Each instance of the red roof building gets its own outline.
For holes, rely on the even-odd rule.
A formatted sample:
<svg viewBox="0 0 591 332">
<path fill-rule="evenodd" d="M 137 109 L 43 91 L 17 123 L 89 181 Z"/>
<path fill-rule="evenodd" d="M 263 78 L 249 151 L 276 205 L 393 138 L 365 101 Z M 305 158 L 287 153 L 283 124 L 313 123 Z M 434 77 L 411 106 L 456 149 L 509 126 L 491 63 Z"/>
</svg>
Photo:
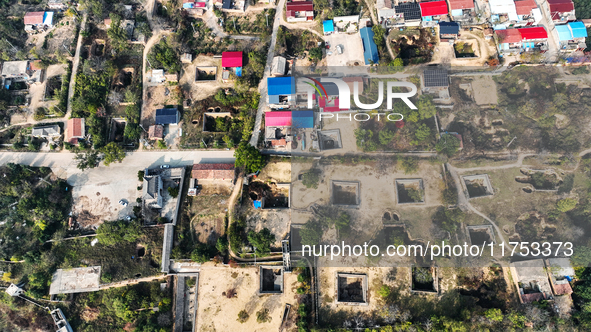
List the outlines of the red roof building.
<svg viewBox="0 0 591 332">
<path fill-rule="evenodd" d="M 85 127 L 84 118 L 72 118 L 67 121 L 67 126 L 65 136 L 65 141 L 71 144 L 77 144 L 79 138 L 84 138 L 85 132 Z"/>
<path fill-rule="evenodd" d="M 286 5 L 286 18 L 290 21 L 294 21 L 300 20 L 304 21 L 309 20 L 314 20 L 313 5 L 313 1 L 298 1 L 296 2 L 288 2 Z"/>
<path fill-rule="evenodd" d="M 552 20 L 560 20 L 561 17 L 563 13 L 568 13 L 574 11 L 574 3 L 570 0 L 548 0 L 549 7 L 552 18 Z"/>
<path fill-rule="evenodd" d="M 272 111 L 265 113 L 265 127 L 284 127 L 292 125 L 292 111 Z"/>
<path fill-rule="evenodd" d="M 499 30 L 495 31 L 499 39 L 499 43 L 502 44 L 506 43 L 508 44 L 517 43 L 521 42 L 521 35 L 518 29 L 508 29 L 504 30 Z"/>
<path fill-rule="evenodd" d="M 194 164 L 192 168 L 192 178 L 199 180 L 233 180 L 235 176 L 235 169 L 234 164 L 228 164 L 219 163 L 215 164 Z"/>
<path fill-rule="evenodd" d="M 475 8 L 474 1 L 472 0 L 449 0 L 450 11 L 451 10 L 469 9 L 473 9 Z"/>
<path fill-rule="evenodd" d="M 164 139 L 163 138 L 164 134 L 163 136 L 164 129 L 162 125 L 153 125 L 149 127 L 148 132 L 148 139 L 153 140 L 153 139 L 158 140 Z"/>
<path fill-rule="evenodd" d="M 553 286 L 555 295 L 559 296 L 562 295 L 568 295 L 573 293 L 573 292 L 572 288 L 569 283 L 565 283 L 563 284 L 554 284 Z"/>
<path fill-rule="evenodd" d="M 27 25 L 39 25 L 43 24 L 44 14 L 44 12 L 27 12 L 24 17 L 24 24 Z"/>
<path fill-rule="evenodd" d="M 423 2 L 419 3 L 419 5 L 421 9 L 421 13 L 422 17 L 435 16 L 443 15 L 447 15 L 448 13 L 447 3 L 444 1 L 432 1 L 430 2 Z"/>
<path fill-rule="evenodd" d="M 238 52 L 223 52 L 222 55 L 222 67 L 242 67 L 243 63 L 242 61 L 243 59 L 243 55 L 241 51 L 236 51 Z"/>
<path fill-rule="evenodd" d="M 537 8 L 537 4 L 536 4 L 535 0 L 518 0 L 520 1 L 515 1 L 515 4 L 517 15 L 530 15 L 533 9 Z"/>
<path fill-rule="evenodd" d="M 521 39 L 524 40 L 532 40 L 543 39 L 547 39 L 548 37 L 547 33 L 544 27 L 533 27 L 529 28 L 521 28 L 517 29 L 521 35 Z"/>
</svg>

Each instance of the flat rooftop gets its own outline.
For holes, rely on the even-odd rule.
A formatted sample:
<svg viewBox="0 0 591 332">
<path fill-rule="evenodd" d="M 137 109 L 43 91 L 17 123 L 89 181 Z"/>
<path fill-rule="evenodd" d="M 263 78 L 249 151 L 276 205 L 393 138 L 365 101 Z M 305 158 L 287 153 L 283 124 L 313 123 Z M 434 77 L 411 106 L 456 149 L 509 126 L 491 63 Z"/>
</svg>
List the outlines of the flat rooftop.
<svg viewBox="0 0 591 332">
<path fill-rule="evenodd" d="M 91 267 L 66 269 L 59 269 L 53 274 L 49 295 L 60 294 L 77 293 L 98 291 L 101 271 L 101 266 L 95 266 Z"/>
</svg>

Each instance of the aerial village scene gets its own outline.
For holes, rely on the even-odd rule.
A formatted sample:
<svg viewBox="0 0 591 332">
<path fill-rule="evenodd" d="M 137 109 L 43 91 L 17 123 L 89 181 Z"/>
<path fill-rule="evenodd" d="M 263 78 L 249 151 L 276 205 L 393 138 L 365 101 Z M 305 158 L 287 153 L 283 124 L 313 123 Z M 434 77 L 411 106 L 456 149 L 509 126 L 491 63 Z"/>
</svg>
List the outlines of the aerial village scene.
<svg viewBox="0 0 591 332">
<path fill-rule="evenodd" d="M 591 331 L 591 1 L 587 0 L 18 0 L 0 1 L 0 332 L 108 332 L 367 331 Z"/>
</svg>

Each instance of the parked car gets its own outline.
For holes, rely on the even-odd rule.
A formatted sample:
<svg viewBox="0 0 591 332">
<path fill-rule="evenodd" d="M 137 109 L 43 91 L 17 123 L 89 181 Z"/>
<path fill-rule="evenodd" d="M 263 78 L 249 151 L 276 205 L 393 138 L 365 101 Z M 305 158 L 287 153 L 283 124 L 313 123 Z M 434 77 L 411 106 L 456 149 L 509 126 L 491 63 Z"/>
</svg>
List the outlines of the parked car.
<svg viewBox="0 0 591 332">
<path fill-rule="evenodd" d="M 125 207 L 129 204 L 124 200 L 120 200 L 118 203 L 123 206 Z"/>
<path fill-rule="evenodd" d="M 164 164 L 166 165 L 161 165 L 160 168 L 162 169 L 166 169 L 170 168 L 170 165 Z"/>
<path fill-rule="evenodd" d="M 337 45 L 336 48 L 338 54 L 343 54 L 343 50 L 341 46 L 342 45 Z"/>
<path fill-rule="evenodd" d="M 131 216 L 127 216 L 126 219 L 128 222 L 132 220 Z"/>
</svg>

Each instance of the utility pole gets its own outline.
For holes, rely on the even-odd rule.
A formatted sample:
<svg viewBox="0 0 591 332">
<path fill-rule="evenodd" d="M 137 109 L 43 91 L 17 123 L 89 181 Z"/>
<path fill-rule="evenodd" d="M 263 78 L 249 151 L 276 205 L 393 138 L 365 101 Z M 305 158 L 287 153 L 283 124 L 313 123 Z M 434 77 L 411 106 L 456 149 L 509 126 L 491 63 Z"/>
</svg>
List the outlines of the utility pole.
<svg viewBox="0 0 591 332">
<path fill-rule="evenodd" d="M 267 13 L 265 13 L 266 19 L 266 25 L 268 29 L 268 18 L 269 14 Z"/>
<path fill-rule="evenodd" d="M 62 45 L 66 51 L 70 54 L 71 57 L 73 57 L 72 53 L 71 53 L 64 43 Z"/>
<path fill-rule="evenodd" d="M 254 250 L 254 264 L 256 267 L 256 249 L 258 248 L 254 247 L 253 246 Z"/>
<path fill-rule="evenodd" d="M 235 16 L 233 22 L 235 31 L 238 31 L 236 29 L 235 20 Z"/>
</svg>

